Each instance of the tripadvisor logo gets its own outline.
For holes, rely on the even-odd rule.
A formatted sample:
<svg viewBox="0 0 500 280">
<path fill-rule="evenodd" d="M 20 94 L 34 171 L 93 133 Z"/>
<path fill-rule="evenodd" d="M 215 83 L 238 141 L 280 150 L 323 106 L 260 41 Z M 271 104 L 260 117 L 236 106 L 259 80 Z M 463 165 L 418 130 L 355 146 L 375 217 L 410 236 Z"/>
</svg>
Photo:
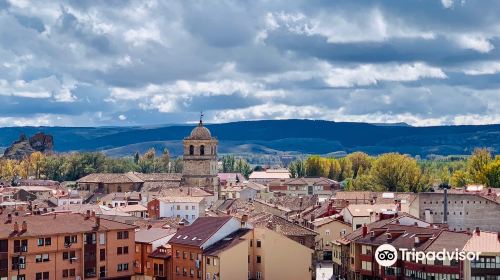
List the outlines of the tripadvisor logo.
<svg viewBox="0 0 500 280">
<path fill-rule="evenodd" d="M 377 262 L 380 266 L 391 266 L 395 264 L 398 258 L 397 255 L 397 251 L 395 247 L 389 244 L 384 244 L 380 246 L 379 246 L 375 252 L 375 258 Z"/>
<path fill-rule="evenodd" d="M 400 248 L 399 253 L 403 261 L 417 262 L 421 262 L 425 260 L 432 261 L 438 260 L 441 261 L 447 260 L 454 261 L 459 261 L 470 260 L 468 261 L 479 260 L 480 252 L 470 252 L 460 251 L 457 249 L 451 252 L 444 249 L 440 251 L 430 251 L 428 252 L 416 251 L 415 248 L 411 249 Z M 398 250 L 393 246 L 389 244 L 384 244 L 379 246 L 375 252 L 375 259 L 380 266 L 391 266 L 395 264 L 398 258 Z"/>
</svg>

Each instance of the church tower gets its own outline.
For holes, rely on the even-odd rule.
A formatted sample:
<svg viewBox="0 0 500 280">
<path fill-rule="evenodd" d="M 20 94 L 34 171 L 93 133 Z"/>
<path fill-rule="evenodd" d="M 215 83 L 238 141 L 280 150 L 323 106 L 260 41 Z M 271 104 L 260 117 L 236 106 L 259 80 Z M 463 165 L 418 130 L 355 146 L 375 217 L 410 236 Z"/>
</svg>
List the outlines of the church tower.
<svg viewBox="0 0 500 280">
<path fill-rule="evenodd" d="M 204 126 L 201 117 L 200 122 L 191 132 L 190 136 L 186 137 L 183 142 L 184 149 L 183 152 L 183 173 L 184 185 L 192 187 L 199 187 L 212 192 L 217 196 L 218 194 L 218 179 L 217 146 L 218 142 L 216 138 L 212 137 L 209 129 Z"/>
</svg>

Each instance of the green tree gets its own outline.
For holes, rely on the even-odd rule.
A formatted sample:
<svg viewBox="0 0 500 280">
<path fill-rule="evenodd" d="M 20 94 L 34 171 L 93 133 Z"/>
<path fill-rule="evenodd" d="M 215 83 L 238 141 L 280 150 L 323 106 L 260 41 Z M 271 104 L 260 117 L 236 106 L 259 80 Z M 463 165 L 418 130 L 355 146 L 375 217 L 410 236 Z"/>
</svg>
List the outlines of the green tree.
<svg viewBox="0 0 500 280">
<path fill-rule="evenodd" d="M 488 149 L 484 148 L 476 148 L 468 160 L 467 165 L 467 171 L 471 180 L 475 183 L 483 184 L 485 185 L 488 183 L 485 174 L 485 170 L 487 166 L 492 159 L 491 153 Z"/>
<path fill-rule="evenodd" d="M 409 191 L 416 192 L 421 191 L 426 189 L 427 180 L 421 171 L 415 159 L 411 158 L 408 156 L 395 153 L 390 153 L 379 156 L 373 163 L 370 172 L 370 176 L 372 177 L 374 185 L 384 191 L 403 192 Z"/>
<path fill-rule="evenodd" d="M 486 179 L 486 184 L 488 187 L 499 188 L 500 188 L 500 158 L 496 157 L 498 158 L 493 161 L 492 161 L 488 164 L 484 170 L 484 175 Z"/>
<path fill-rule="evenodd" d="M 357 178 L 360 169 L 362 169 L 365 171 L 370 169 L 372 160 L 370 156 L 368 154 L 361 152 L 355 152 L 348 155 L 347 154 L 347 158 L 351 161 L 352 165 L 352 170 L 353 178 Z"/>
</svg>

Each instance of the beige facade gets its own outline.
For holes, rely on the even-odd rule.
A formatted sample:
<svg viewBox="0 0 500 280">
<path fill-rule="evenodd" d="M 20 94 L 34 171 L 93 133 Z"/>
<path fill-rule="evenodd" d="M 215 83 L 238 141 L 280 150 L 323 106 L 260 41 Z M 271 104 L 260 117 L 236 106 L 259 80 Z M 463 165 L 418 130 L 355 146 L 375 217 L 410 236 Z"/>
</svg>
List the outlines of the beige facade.
<svg viewBox="0 0 500 280">
<path fill-rule="evenodd" d="M 284 236 L 266 228 L 254 228 L 254 230 L 248 233 L 244 238 L 248 239 L 249 259 L 249 279 L 269 279 L 267 280 L 279 279 L 296 280 L 311 279 L 312 275 L 312 256 L 314 251 Z"/>
<path fill-rule="evenodd" d="M 235 245 L 221 251 L 214 256 L 208 255 L 204 256 L 204 279 L 247 279 L 248 275 L 248 242 L 242 241 Z"/>
<path fill-rule="evenodd" d="M 344 236 L 352 232 L 352 226 L 342 221 L 327 217 L 316 220 L 312 224 L 314 225 L 314 229 L 318 234 L 316 237 L 316 249 L 318 253 L 318 259 L 323 260 L 329 260 L 333 256 L 333 252 L 332 243 L 339 238 Z"/>
</svg>

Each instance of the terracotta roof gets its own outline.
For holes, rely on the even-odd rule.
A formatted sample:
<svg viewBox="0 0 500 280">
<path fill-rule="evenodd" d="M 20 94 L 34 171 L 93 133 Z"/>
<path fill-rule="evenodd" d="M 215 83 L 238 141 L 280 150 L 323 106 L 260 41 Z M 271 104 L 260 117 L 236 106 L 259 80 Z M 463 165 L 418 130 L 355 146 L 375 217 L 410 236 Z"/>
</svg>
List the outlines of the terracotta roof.
<svg viewBox="0 0 500 280">
<path fill-rule="evenodd" d="M 100 201 L 104 201 L 127 200 L 140 200 L 140 193 L 138 192 L 115 192 L 107 194 L 99 199 Z"/>
<path fill-rule="evenodd" d="M 66 234 L 86 232 L 93 231 L 96 223 L 96 218 L 92 217 L 86 219 L 84 215 L 67 213 L 60 214 L 39 215 L 21 216 L 12 216 L 12 223 L 4 224 L 0 229 L 0 238 L 10 238 L 15 236 L 26 237 L 30 237 L 47 235 Z M 108 220 L 100 218 L 100 230 L 127 230 L 136 228 L 134 226 L 123 223 Z M 14 224 L 17 220 L 20 229 L 23 222 L 27 222 L 27 231 L 14 233 Z"/>
<path fill-rule="evenodd" d="M 272 230 L 284 235 L 291 236 L 314 236 L 319 234 L 316 232 L 300 225 L 296 224 L 281 217 L 268 213 L 262 213 L 254 217 L 249 218 L 249 222 L 256 227 L 265 227 Z"/>
<path fill-rule="evenodd" d="M 285 196 L 275 197 L 269 200 L 268 204 L 272 204 L 285 207 L 293 211 L 301 211 L 305 210 L 305 209 L 315 205 L 318 203 L 318 196 L 316 195 L 308 195 L 304 196 L 300 196 L 302 197 L 294 196 Z"/>
<path fill-rule="evenodd" d="M 164 218 L 154 219 L 155 220 L 149 219 L 142 219 L 138 218 L 138 220 L 134 222 L 134 224 L 142 228 L 146 228 L 150 227 L 154 228 L 173 229 L 177 229 L 183 226 L 185 226 L 190 225 L 188 221 L 182 218 L 172 217 L 162 217 Z"/>
<path fill-rule="evenodd" d="M 291 177 L 290 171 L 286 170 L 274 170 L 270 169 L 266 171 L 256 171 L 252 172 L 249 176 L 249 179 L 286 179 Z"/>
<path fill-rule="evenodd" d="M 130 172 L 145 182 L 164 182 L 179 181 L 179 183 L 182 179 L 182 174 L 180 173 L 146 173 L 134 172 Z"/>
<path fill-rule="evenodd" d="M 267 189 L 268 188 L 264 185 L 257 183 L 249 181 L 244 184 L 249 187 L 258 191 L 262 191 Z"/>
<path fill-rule="evenodd" d="M 204 197 L 190 196 L 178 196 L 176 197 L 161 197 L 157 198 L 158 200 L 170 203 L 199 203 L 204 200 Z"/>
<path fill-rule="evenodd" d="M 353 217 L 360 217 L 370 216 L 371 213 L 377 213 L 390 210 L 395 211 L 397 206 L 394 204 L 372 204 L 374 205 L 368 204 L 350 204 L 345 209 L 350 212 Z"/>
<path fill-rule="evenodd" d="M 165 238 L 175 233 L 175 230 L 170 229 L 156 228 L 151 228 L 147 229 L 141 229 L 135 232 L 135 241 L 141 243 L 151 243 L 155 241 L 160 239 Z"/>
<path fill-rule="evenodd" d="M 426 249 L 425 251 L 435 252 L 440 251 L 444 249 L 450 252 L 454 251 L 458 248 L 458 251 L 463 251 L 462 250 L 470 238 L 469 234 L 462 232 L 455 232 L 444 230 L 433 241 Z"/>
<path fill-rule="evenodd" d="M 239 229 L 239 230 L 227 236 L 209 247 L 204 250 L 203 254 L 205 255 L 212 256 L 216 256 L 218 255 L 225 250 L 226 250 L 240 243 L 246 241 L 242 237 L 246 234 L 252 230 L 250 229 Z"/>
<path fill-rule="evenodd" d="M 165 189 L 161 190 L 160 195 L 164 197 L 183 197 L 187 196 L 196 197 L 202 197 L 211 196 L 213 195 L 205 191 L 200 188 L 194 187 L 188 187 L 190 188 L 184 187 L 180 187 L 182 188 L 177 188 Z"/>
<path fill-rule="evenodd" d="M 497 254 L 500 253 L 500 236 L 495 232 L 480 231 L 479 234 L 476 232 L 474 232 L 464 247 L 464 251 L 471 252 L 481 252 L 484 254 L 489 253 L 493 253 Z"/>
<path fill-rule="evenodd" d="M 231 181 L 242 182 L 246 179 L 245 178 L 241 173 L 218 173 L 217 175 L 219 179 L 221 182 L 231 180 Z"/>
<path fill-rule="evenodd" d="M 78 183 L 134 183 L 143 183 L 143 180 L 142 180 L 138 177 L 132 173 L 94 173 L 86 176 L 77 180 Z"/>
<path fill-rule="evenodd" d="M 233 218 L 230 216 L 223 217 L 200 217 L 194 221 L 191 225 L 179 229 L 175 236 L 168 243 L 174 244 L 178 244 L 201 247 L 209 238 L 213 235 L 225 224 Z"/>
<path fill-rule="evenodd" d="M 140 212 L 149 210 L 144 206 L 139 204 L 134 204 L 136 205 L 131 205 L 121 206 L 117 207 L 117 210 L 120 211 L 128 213 L 129 212 Z"/>
<path fill-rule="evenodd" d="M 190 136 L 185 139 L 196 140 L 210 140 L 212 139 L 211 134 L 209 129 L 204 126 L 203 125 L 201 121 L 200 120 L 200 124 L 194 128 L 191 132 Z"/>
</svg>

